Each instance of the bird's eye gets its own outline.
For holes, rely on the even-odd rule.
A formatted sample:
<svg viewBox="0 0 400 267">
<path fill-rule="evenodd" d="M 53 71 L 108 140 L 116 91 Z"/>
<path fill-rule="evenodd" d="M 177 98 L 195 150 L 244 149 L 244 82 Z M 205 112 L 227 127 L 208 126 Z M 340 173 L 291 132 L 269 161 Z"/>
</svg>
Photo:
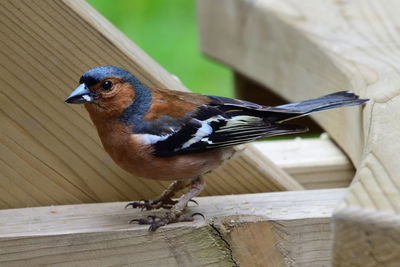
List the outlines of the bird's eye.
<svg viewBox="0 0 400 267">
<path fill-rule="evenodd" d="M 108 91 L 111 89 L 113 85 L 111 81 L 107 80 L 103 82 L 102 87 L 103 90 Z"/>
</svg>

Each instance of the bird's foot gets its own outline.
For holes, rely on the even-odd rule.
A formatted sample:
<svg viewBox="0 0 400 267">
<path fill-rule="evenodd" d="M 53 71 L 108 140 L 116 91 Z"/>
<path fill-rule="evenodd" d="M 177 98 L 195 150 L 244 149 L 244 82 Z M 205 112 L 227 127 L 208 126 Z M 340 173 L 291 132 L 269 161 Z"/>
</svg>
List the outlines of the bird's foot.
<svg viewBox="0 0 400 267">
<path fill-rule="evenodd" d="M 130 207 L 135 208 L 139 208 L 142 210 L 150 210 L 162 208 L 166 209 L 170 209 L 179 201 L 177 201 L 170 199 L 158 199 L 154 200 L 142 199 L 143 200 L 128 203 L 125 207 L 126 208 Z M 192 199 L 188 201 L 190 202 L 194 202 L 197 206 L 199 204 L 194 200 Z"/>
<path fill-rule="evenodd" d="M 134 219 L 129 222 L 132 223 L 137 222 L 140 224 L 149 224 L 150 226 L 149 231 L 154 231 L 158 228 L 165 225 L 178 222 L 193 221 L 193 217 L 197 215 L 204 217 L 201 213 L 185 214 L 183 212 L 189 202 L 191 201 L 197 204 L 192 198 L 198 195 L 204 188 L 205 184 L 204 180 L 200 177 L 195 177 L 191 182 L 191 189 L 186 193 L 177 201 L 173 201 L 170 199 L 168 191 L 173 188 L 180 184 L 182 182 L 175 182 L 158 198 L 155 201 L 151 202 L 142 201 L 129 203 L 127 206 L 132 206 L 133 208 L 140 207 L 148 210 L 160 207 L 163 207 L 171 209 L 163 216 L 148 216 L 147 219 L 142 218 L 138 219 Z M 165 198 L 167 202 L 164 201 Z"/>
<path fill-rule="evenodd" d="M 166 209 L 170 209 L 178 202 L 166 197 L 165 199 L 157 199 L 153 200 L 143 199 L 142 200 L 128 203 L 125 207 L 126 208 L 130 207 L 135 208 L 139 208 L 142 210 L 150 210 L 162 208 Z"/>
<path fill-rule="evenodd" d="M 154 231 L 160 227 L 168 224 L 180 222 L 185 222 L 192 221 L 194 220 L 194 216 L 198 215 L 204 218 L 205 218 L 203 214 L 199 213 L 187 214 L 183 214 L 177 213 L 170 211 L 171 212 L 167 212 L 164 216 L 156 216 L 152 215 L 147 217 L 146 219 L 142 218 L 138 219 L 134 219 L 129 222 L 131 224 L 135 222 L 136 222 L 141 225 L 145 225 L 146 224 L 150 225 L 149 229 L 147 230 L 152 231 Z"/>
</svg>

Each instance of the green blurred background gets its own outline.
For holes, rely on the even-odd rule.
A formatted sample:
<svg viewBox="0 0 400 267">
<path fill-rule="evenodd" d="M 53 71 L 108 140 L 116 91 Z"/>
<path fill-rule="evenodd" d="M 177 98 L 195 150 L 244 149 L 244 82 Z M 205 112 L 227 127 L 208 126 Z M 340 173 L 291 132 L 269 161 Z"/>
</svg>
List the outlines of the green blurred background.
<svg viewBox="0 0 400 267">
<path fill-rule="evenodd" d="M 199 53 L 196 24 L 195 4 L 194 0 L 112 0 L 87 0 L 90 4 L 162 66 L 171 73 L 177 76 L 191 91 L 196 92 L 224 96 L 229 97 L 233 97 L 231 74 L 229 69 L 207 59 Z"/>
</svg>

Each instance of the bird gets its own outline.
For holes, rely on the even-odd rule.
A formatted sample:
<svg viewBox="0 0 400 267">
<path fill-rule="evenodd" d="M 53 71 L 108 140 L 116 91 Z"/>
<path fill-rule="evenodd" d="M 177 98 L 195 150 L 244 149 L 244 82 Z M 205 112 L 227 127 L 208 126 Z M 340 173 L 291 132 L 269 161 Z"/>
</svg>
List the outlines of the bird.
<svg viewBox="0 0 400 267">
<path fill-rule="evenodd" d="M 85 72 L 80 78 L 78 87 L 66 98 L 65 102 L 71 104 L 84 104 L 97 131 L 104 148 L 116 164 L 126 171 L 142 178 L 173 181 L 161 195 L 152 200 L 145 199 L 129 203 L 127 207 L 149 210 L 162 208 L 168 211 L 163 215 L 134 219 L 129 222 L 149 225 L 149 231 L 154 231 L 159 227 L 178 222 L 193 221 L 196 215 L 204 216 L 198 213 L 185 214 L 184 210 L 188 203 L 204 189 L 205 182 L 202 176 L 218 168 L 235 153 L 234 146 L 254 141 L 261 138 L 280 135 L 303 133 L 307 131 L 307 127 L 286 123 L 289 120 L 317 112 L 341 107 L 365 104 L 369 99 L 362 99 L 350 91 L 341 91 L 316 98 L 293 103 L 275 106 L 266 106 L 242 100 L 175 90 L 147 87 L 125 69 L 114 66 L 99 66 Z M 177 191 L 189 187 L 188 191 L 177 200 L 172 199 Z"/>
</svg>

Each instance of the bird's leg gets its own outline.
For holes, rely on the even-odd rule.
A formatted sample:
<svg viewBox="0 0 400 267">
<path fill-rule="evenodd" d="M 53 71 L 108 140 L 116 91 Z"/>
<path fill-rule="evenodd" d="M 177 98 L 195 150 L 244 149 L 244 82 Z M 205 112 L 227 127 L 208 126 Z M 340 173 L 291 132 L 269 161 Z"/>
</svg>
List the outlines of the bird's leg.
<svg viewBox="0 0 400 267">
<path fill-rule="evenodd" d="M 163 226 L 171 223 L 189 221 L 193 221 L 193 217 L 196 215 L 200 215 L 204 217 L 202 214 L 198 213 L 188 214 L 184 214 L 183 211 L 191 199 L 196 196 L 204 189 L 205 185 L 205 181 L 201 177 L 197 177 L 191 181 L 191 188 L 188 192 L 181 196 L 181 197 L 171 208 L 164 216 L 150 216 L 146 219 L 134 219 L 129 223 L 137 222 L 140 224 L 150 224 L 149 231 L 154 231 L 161 226 Z"/>
<path fill-rule="evenodd" d="M 175 203 L 177 203 L 178 202 L 171 199 L 177 191 L 184 188 L 188 185 L 186 181 L 182 180 L 177 180 L 169 185 L 167 189 L 163 191 L 163 193 L 159 196 L 153 200 L 143 199 L 139 201 L 133 202 L 127 204 L 126 207 L 138 208 L 149 210 L 161 208 L 165 208 L 168 209 L 172 208 Z"/>
</svg>

